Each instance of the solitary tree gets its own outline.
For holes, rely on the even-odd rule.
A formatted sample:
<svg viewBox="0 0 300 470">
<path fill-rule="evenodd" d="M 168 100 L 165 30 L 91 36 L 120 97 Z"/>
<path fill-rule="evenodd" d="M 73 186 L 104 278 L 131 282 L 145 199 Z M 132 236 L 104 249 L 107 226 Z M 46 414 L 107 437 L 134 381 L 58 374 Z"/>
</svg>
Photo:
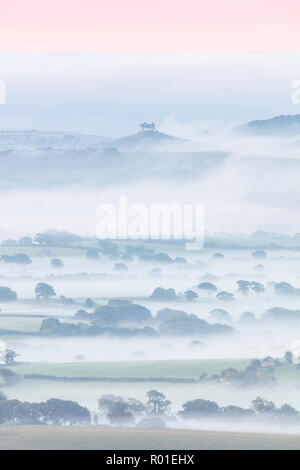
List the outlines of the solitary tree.
<svg viewBox="0 0 300 470">
<path fill-rule="evenodd" d="M 51 297 L 56 295 L 54 288 L 50 285 L 46 283 L 41 282 L 37 284 L 35 288 L 35 295 L 38 300 L 44 299 L 42 300 L 47 300 Z"/>
<path fill-rule="evenodd" d="M 184 292 L 185 298 L 188 301 L 194 301 L 197 297 L 198 299 L 198 294 L 191 290 L 188 290 Z"/>
<path fill-rule="evenodd" d="M 54 268 L 60 268 L 64 266 L 64 264 L 62 260 L 58 258 L 53 258 L 51 261 L 51 266 Z"/>
<path fill-rule="evenodd" d="M 4 353 L 4 360 L 5 364 L 12 364 L 15 362 L 15 358 L 20 354 L 17 354 L 14 350 L 8 349 L 6 349 Z"/>
<path fill-rule="evenodd" d="M 213 284 L 209 282 L 204 282 L 202 283 L 201 283 L 197 286 L 200 291 L 203 291 L 209 293 L 213 293 L 217 292 L 217 287 Z"/>
<path fill-rule="evenodd" d="M 234 299 L 234 298 L 233 294 L 225 291 L 222 291 L 218 293 L 216 297 L 217 297 L 218 300 L 227 301 L 235 300 Z"/>
<path fill-rule="evenodd" d="M 148 411 L 149 409 L 149 414 L 154 415 L 163 415 L 170 407 L 171 403 L 168 399 L 167 401 L 164 394 L 155 390 L 151 390 L 146 393 L 148 399 L 147 403 Z"/>
</svg>

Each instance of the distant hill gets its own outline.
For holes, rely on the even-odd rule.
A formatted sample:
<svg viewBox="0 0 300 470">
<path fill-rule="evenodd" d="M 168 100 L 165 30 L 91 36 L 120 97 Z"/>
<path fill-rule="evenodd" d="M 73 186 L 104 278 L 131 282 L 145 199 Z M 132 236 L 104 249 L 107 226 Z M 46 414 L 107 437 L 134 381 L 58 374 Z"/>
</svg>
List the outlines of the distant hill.
<svg viewBox="0 0 300 470">
<path fill-rule="evenodd" d="M 292 135 L 296 135 L 300 134 L 300 114 L 294 115 L 282 115 L 274 117 L 269 119 L 263 120 L 255 120 L 248 123 L 242 126 L 235 128 L 235 132 L 236 131 L 243 134 L 252 135 L 280 135 L 285 134 Z"/>
<path fill-rule="evenodd" d="M 182 143 L 186 141 L 185 139 L 177 138 L 160 132 L 155 130 L 148 130 L 146 131 L 141 131 L 131 135 L 120 138 L 115 140 L 113 144 L 118 150 L 127 151 L 140 151 L 157 150 L 163 146 L 170 144 L 170 148 L 174 144 L 178 144 Z"/>
<path fill-rule="evenodd" d="M 95 135 L 87 135 L 55 131 L 51 132 L 34 130 L 22 131 L 0 131 L 0 151 L 8 151 L 18 150 L 26 148 L 33 150 L 49 151 L 52 150 L 86 150 L 90 149 L 99 150 L 103 150 L 106 154 L 109 149 L 115 153 L 119 151 L 129 152 L 132 151 L 153 151 L 166 150 L 175 151 L 180 143 L 185 143 L 184 139 L 177 138 L 160 132 L 155 130 L 144 130 L 131 135 L 116 139 Z"/>
<path fill-rule="evenodd" d="M 112 139 L 95 135 L 85 135 L 74 133 L 55 131 L 40 131 L 36 130 L 20 131 L 2 131 L 0 133 L 0 149 L 6 149 L 11 148 L 15 149 L 19 147 L 38 148 L 54 148 L 67 149 L 93 147 L 100 147 L 110 145 Z"/>
</svg>

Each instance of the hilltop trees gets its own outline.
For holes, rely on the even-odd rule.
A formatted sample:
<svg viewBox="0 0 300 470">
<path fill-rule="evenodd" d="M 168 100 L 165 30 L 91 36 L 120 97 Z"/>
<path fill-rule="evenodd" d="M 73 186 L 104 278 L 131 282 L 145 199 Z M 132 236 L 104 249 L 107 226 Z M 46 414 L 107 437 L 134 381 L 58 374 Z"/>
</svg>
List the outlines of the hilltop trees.
<svg viewBox="0 0 300 470">
<path fill-rule="evenodd" d="M 217 297 L 218 300 L 223 301 L 230 301 L 234 300 L 234 298 L 233 294 L 225 291 L 222 291 L 218 293 L 216 297 Z"/>
<path fill-rule="evenodd" d="M 192 290 L 188 290 L 184 292 L 185 298 L 187 301 L 191 301 L 191 302 L 196 300 L 198 298 L 198 294 Z"/>
</svg>

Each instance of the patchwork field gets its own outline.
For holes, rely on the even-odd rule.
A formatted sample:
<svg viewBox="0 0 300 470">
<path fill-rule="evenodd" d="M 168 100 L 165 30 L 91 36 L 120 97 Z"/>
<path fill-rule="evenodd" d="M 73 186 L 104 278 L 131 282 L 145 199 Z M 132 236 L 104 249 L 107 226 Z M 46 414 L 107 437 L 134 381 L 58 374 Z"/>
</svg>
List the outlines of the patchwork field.
<svg viewBox="0 0 300 470">
<path fill-rule="evenodd" d="M 59 363 L 55 364 L 47 363 L 38 363 L 22 364 L 14 366 L 14 371 L 22 375 L 27 374 L 40 374 L 72 377 L 151 377 L 184 378 L 198 378 L 202 373 L 213 374 L 217 374 L 227 367 L 233 367 L 240 370 L 249 365 L 250 359 L 211 359 L 207 360 L 172 360 L 150 361 L 119 361 L 70 363 Z"/>
<path fill-rule="evenodd" d="M 257 396 L 267 397 L 279 405 L 286 403 L 285 394 L 289 393 L 289 402 L 298 409 L 300 405 L 299 387 L 300 383 L 300 371 L 295 366 L 283 365 L 277 368 L 274 373 L 277 385 L 241 387 L 210 381 L 195 383 L 177 383 L 162 381 L 158 378 L 196 378 L 205 373 L 211 375 L 220 373 L 224 368 L 233 367 L 239 370 L 243 369 L 249 364 L 250 360 L 244 359 L 212 359 L 210 360 L 172 360 L 150 361 L 113 361 L 91 362 L 57 363 L 32 363 L 15 365 L 12 369 L 21 376 L 32 374 L 50 375 L 60 377 L 75 377 L 79 379 L 74 381 L 34 379 L 23 378 L 18 384 L 3 390 L 10 398 L 31 401 L 42 401 L 52 398 L 69 399 L 74 400 L 87 407 L 93 412 L 97 412 L 97 401 L 103 394 L 111 394 L 120 395 L 126 398 L 134 397 L 144 402 L 148 391 L 154 389 L 163 392 L 172 403 L 172 410 L 176 413 L 186 401 L 201 398 L 214 401 L 223 406 L 234 404 L 248 408 Z M 83 380 L 88 377 L 105 378 L 105 381 L 97 381 Z M 127 381 L 126 378 L 149 379 L 144 381 Z M 124 381 L 114 380 L 124 378 Z M 99 422 L 105 423 L 102 418 Z"/>
</svg>

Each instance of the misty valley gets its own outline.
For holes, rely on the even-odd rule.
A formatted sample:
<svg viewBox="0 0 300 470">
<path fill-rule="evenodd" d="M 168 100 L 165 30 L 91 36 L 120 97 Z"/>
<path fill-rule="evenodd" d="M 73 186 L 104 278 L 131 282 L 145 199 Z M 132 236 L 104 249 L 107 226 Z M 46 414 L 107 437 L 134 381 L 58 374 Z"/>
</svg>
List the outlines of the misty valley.
<svg viewBox="0 0 300 470">
<path fill-rule="evenodd" d="M 170 0 L 146 2 L 113 0 L 5 1 L 0 14 L 0 448 L 24 459 L 23 450 L 97 450 L 97 465 L 125 465 L 141 469 L 154 465 L 203 465 L 203 450 L 300 450 L 300 83 L 300 0 L 242 0 Z M 209 460 L 220 457 L 224 466 L 224 453 L 212 452 Z"/>
<path fill-rule="evenodd" d="M 147 429 L 183 429 L 228 431 L 298 433 L 300 429 L 300 312 L 299 308 L 300 286 L 298 236 L 285 236 L 260 231 L 248 236 L 224 235 L 207 237 L 203 250 L 187 251 L 183 240 L 102 240 L 55 229 L 16 239 L 4 239 L 0 247 L 0 423 L 20 425 L 38 424 L 108 426 Z"/>
</svg>

